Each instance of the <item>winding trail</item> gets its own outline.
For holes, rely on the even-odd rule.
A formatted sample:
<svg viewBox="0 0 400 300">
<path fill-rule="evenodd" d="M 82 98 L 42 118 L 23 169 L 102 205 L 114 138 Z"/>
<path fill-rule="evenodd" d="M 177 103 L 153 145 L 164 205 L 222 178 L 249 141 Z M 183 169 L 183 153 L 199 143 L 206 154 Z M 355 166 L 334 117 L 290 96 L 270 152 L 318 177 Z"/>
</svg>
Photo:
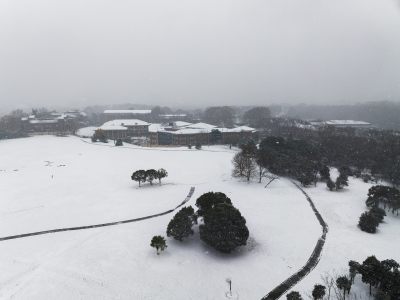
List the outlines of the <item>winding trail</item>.
<svg viewBox="0 0 400 300">
<path fill-rule="evenodd" d="M 326 240 L 326 236 L 328 232 L 328 226 L 317 209 L 312 200 L 302 187 L 299 186 L 296 182 L 292 181 L 292 182 L 304 195 L 306 199 L 309 203 L 312 209 L 322 228 L 322 235 L 318 240 L 310 257 L 306 263 L 301 269 L 281 283 L 265 296 L 261 300 L 273 300 L 278 299 L 287 292 L 310 273 L 317 265 L 321 257 L 321 254 Z"/>
<path fill-rule="evenodd" d="M 143 217 L 132 219 L 125 220 L 106 223 L 91 225 L 81 226 L 75 227 L 63 228 L 48 230 L 35 232 L 22 234 L 3 237 L 0 237 L 0 241 L 4 241 L 8 240 L 24 238 L 34 236 L 47 234 L 54 233 L 69 231 L 83 230 L 96 228 L 103 227 L 118 225 L 135 222 L 141 221 L 162 216 L 171 213 L 187 203 L 191 198 L 195 190 L 195 187 L 191 187 L 189 192 L 184 201 L 174 208 L 160 213 Z"/>
</svg>

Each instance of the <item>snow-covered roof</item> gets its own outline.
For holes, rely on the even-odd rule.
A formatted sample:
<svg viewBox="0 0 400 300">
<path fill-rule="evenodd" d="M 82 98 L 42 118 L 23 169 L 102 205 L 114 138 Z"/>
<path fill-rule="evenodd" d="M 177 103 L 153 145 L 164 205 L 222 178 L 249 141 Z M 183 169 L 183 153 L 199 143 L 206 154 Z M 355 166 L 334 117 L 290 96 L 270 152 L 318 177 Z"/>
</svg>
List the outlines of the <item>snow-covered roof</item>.
<svg viewBox="0 0 400 300">
<path fill-rule="evenodd" d="M 330 125 L 345 125 L 349 126 L 356 125 L 371 125 L 371 123 L 363 121 L 347 120 L 330 120 L 325 122 L 327 123 L 325 124 Z"/>
<path fill-rule="evenodd" d="M 106 125 L 115 126 L 113 125 L 122 126 L 143 126 L 150 125 L 150 124 L 144 121 L 136 119 L 118 119 L 116 120 L 112 120 L 105 123 L 102 125 Z"/>
<path fill-rule="evenodd" d="M 207 130 L 213 129 L 218 127 L 210 124 L 199 122 L 200 123 L 191 124 L 187 126 L 185 126 L 186 128 L 195 129 L 209 129 Z"/>
<path fill-rule="evenodd" d="M 104 110 L 104 114 L 150 114 L 151 112 L 151 110 Z"/>
<path fill-rule="evenodd" d="M 156 132 L 163 131 L 165 127 L 161 124 L 156 123 L 154 124 L 150 124 L 149 127 L 149 132 Z"/>
<path fill-rule="evenodd" d="M 166 118 L 183 117 L 185 117 L 188 115 L 186 114 L 161 114 L 158 116 Z"/>
<path fill-rule="evenodd" d="M 98 127 L 85 127 L 77 130 L 76 135 L 80 137 L 92 137 L 94 133 L 97 128 Z"/>
<path fill-rule="evenodd" d="M 183 127 L 191 125 L 193 125 L 192 123 L 181 121 L 176 121 L 173 123 L 175 127 Z"/>
<path fill-rule="evenodd" d="M 252 131 L 250 132 L 256 131 L 256 129 L 248 126 L 238 126 L 238 127 L 231 129 L 234 130 L 235 132 L 242 131 Z"/>
<path fill-rule="evenodd" d="M 176 131 L 167 131 L 173 134 L 179 135 L 182 134 L 195 134 L 208 133 L 211 131 L 207 129 L 196 129 L 188 128 L 184 128 Z"/>
<path fill-rule="evenodd" d="M 109 125 L 103 124 L 102 126 L 97 129 L 99 129 L 108 131 L 115 130 L 119 130 L 124 131 L 122 130 L 127 130 L 127 127 L 122 126 L 118 125 Z"/>
<path fill-rule="evenodd" d="M 29 123 L 32 124 L 51 124 L 58 123 L 58 120 L 52 119 L 50 120 L 30 120 Z"/>
<path fill-rule="evenodd" d="M 215 130 L 217 130 L 221 132 L 227 132 L 225 133 L 232 132 L 254 132 L 255 130 L 256 129 L 246 126 L 238 126 L 240 127 L 230 128 L 215 128 Z"/>
<path fill-rule="evenodd" d="M 217 130 L 221 132 L 254 132 L 256 129 L 246 126 L 241 126 L 233 128 L 219 128 L 215 126 L 203 123 L 198 123 L 193 126 L 181 126 L 183 127 L 175 126 L 175 130 L 170 127 L 166 127 L 161 124 L 151 124 L 149 127 L 149 132 L 167 132 L 171 134 L 191 134 L 210 133 L 214 130 Z M 201 126 L 204 124 L 210 126 Z M 198 127 L 204 127 L 202 128 L 196 128 Z M 186 123 L 185 121 L 181 123 Z"/>
</svg>

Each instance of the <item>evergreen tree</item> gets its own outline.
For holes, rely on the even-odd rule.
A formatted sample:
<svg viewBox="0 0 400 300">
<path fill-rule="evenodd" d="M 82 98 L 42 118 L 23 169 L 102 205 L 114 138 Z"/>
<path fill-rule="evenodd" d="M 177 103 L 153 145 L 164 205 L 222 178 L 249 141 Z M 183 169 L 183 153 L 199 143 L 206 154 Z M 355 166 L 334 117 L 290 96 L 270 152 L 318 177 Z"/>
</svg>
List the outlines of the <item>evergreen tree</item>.
<svg viewBox="0 0 400 300">
<path fill-rule="evenodd" d="M 183 239 L 193 234 L 192 226 L 195 224 L 196 217 L 193 208 L 191 206 L 182 208 L 179 212 L 178 211 L 173 218 L 169 223 L 167 229 L 167 236 L 170 237 L 172 236 L 175 239 L 179 241 L 183 241 Z"/>
<path fill-rule="evenodd" d="M 103 130 L 99 129 L 97 129 L 94 133 L 94 135 L 92 137 L 92 141 L 97 142 L 95 141 L 99 141 L 103 143 L 107 143 L 108 141 L 106 136 Z"/>
<path fill-rule="evenodd" d="M 151 241 L 151 242 L 150 246 L 156 249 L 158 256 L 160 253 L 160 251 L 164 251 L 167 247 L 166 241 L 164 237 L 160 236 L 154 236 Z"/>
<path fill-rule="evenodd" d="M 115 146 L 123 146 L 123 144 L 122 139 L 117 139 L 115 143 Z"/>
<path fill-rule="evenodd" d="M 160 186 L 161 184 L 161 180 L 166 177 L 168 176 L 168 172 L 164 169 L 162 168 L 158 170 L 157 171 L 157 175 L 156 177 L 159 181 Z"/>
<path fill-rule="evenodd" d="M 336 187 L 335 183 L 332 181 L 330 177 L 327 179 L 327 188 L 331 191 L 333 191 Z"/>
<path fill-rule="evenodd" d="M 300 293 L 296 291 L 293 291 L 289 293 L 286 296 L 287 300 L 303 300 L 303 299 L 300 294 Z"/>
<path fill-rule="evenodd" d="M 140 188 L 141 184 L 141 183 L 145 182 L 147 177 L 146 175 L 146 171 L 144 170 L 137 170 L 132 174 L 131 179 L 138 182 Z"/>
<path fill-rule="evenodd" d="M 369 212 L 365 212 L 360 216 L 359 223 L 359 228 L 363 231 L 367 232 L 368 233 L 376 233 L 376 230 L 379 224 L 379 220 L 373 214 Z"/>
<path fill-rule="evenodd" d="M 396 188 L 387 186 L 377 185 L 369 189 L 368 196 L 366 203 L 367 207 L 376 207 L 383 206 L 385 210 L 387 208 L 392 210 L 392 213 L 398 212 L 400 208 L 400 191 Z"/>
<path fill-rule="evenodd" d="M 197 214 L 200 216 L 204 216 L 207 212 L 213 208 L 218 204 L 224 203 L 232 205 L 231 199 L 227 197 L 224 193 L 218 192 L 207 192 L 199 197 L 196 201 L 196 205 L 198 208 Z"/>
<path fill-rule="evenodd" d="M 146 179 L 148 182 L 149 180 L 150 185 L 154 185 L 153 184 L 154 179 L 158 178 L 158 174 L 156 170 L 154 169 L 150 169 L 145 171 Z"/>
<path fill-rule="evenodd" d="M 372 286 L 378 286 L 380 279 L 379 280 L 381 264 L 379 260 L 374 256 L 370 256 L 363 262 L 359 270 L 362 277 L 362 281 L 367 284 L 369 284 L 369 292 L 371 296 L 372 294 Z"/>
<path fill-rule="evenodd" d="M 320 176 L 322 180 L 326 181 L 330 180 L 330 170 L 328 166 L 324 165 L 320 167 L 319 172 Z"/>
<path fill-rule="evenodd" d="M 343 173 L 339 173 L 341 174 L 337 177 L 335 184 L 336 190 L 338 190 L 343 189 L 344 186 L 348 186 L 348 178 L 347 174 Z"/>
<path fill-rule="evenodd" d="M 352 261 L 349 261 L 349 276 L 352 283 L 354 283 L 354 280 L 356 275 L 359 271 L 360 267 L 360 264 L 358 262 L 354 261 L 350 260 Z"/>
<path fill-rule="evenodd" d="M 346 291 L 349 295 L 351 289 L 351 285 L 352 285 L 350 280 L 345 276 L 340 276 L 342 277 L 338 277 L 336 281 L 336 286 L 341 290 L 343 290 L 343 299 L 345 300 L 346 295 Z"/>
<path fill-rule="evenodd" d="M 314 300 L 318 300 L 323 299 L 326 293 L 326 287 L 318 284 L 314 286 L 314 288 L 312 292 L 312 296 Z"/>
<path fill-rule="evenodd" d="M 204 224 L 200 226 L 200 237 L 205 243 L 219 251 L 225 253 L 229 253 L 239 246 L 245 245 L 249 236 L 249 232 L 246 225 L 246 221 L 242 216 L 239 211 L 231 205 L 226 203 L 221 203 L 216 205 L 211 210 L 210 208 L 204 216 Z"/>
<path fill-rule="evenodd" d="M 380 222 L 378 223 L 382 223 L 386 214 L 385 210 L 381 208 L 375 206 L 371 208 L 369 212 Z"/>
</svg>

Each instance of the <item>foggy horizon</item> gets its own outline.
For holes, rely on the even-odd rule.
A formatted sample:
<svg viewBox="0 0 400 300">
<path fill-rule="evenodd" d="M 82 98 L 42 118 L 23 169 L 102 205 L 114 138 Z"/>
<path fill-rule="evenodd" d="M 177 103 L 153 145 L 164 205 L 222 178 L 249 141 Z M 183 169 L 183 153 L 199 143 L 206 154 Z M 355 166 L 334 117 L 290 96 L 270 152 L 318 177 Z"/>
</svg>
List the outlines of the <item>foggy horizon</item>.
<svg viewBox="0 0 400 300">
<path fill-rule="evenodd" d="M 229 105 L 314 104 L 352 104 L 385 100 L 400 102 L 400 2 L 395 0 L 341 0 L 328 2 L 279 0 L 246 2 L 242 1 L 162 1 L 158 0 L 125 2 L 97 1 L 61 1 L 39 0 L 34 2 L 0 0 L 0 111 L 43 106 L 58 107 L 78 107 L 132 103 L 180 107 L 203 107 L 215 105 Z"/>
</svg>

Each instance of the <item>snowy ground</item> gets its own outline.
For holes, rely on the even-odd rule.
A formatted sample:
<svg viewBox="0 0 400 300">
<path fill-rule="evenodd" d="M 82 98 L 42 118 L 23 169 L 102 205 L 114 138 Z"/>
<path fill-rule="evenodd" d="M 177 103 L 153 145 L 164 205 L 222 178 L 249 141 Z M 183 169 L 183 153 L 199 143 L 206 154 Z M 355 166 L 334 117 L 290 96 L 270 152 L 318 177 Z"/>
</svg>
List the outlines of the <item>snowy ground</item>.
<svg viewBox="0 0 400 300">
<path fill-rule="evenodd" d="M 317 188 L 309 188 L 305 190 L 311 197 L 329 226 L 329 232 L 321 260 L 319 264 L 306 280 L 303 281 L 293 289 L 311 293 L 312 288 L 315 283 L 323 283 L 320 276 L 329 273 L 332 275 L 348 275 L 348 260 L 355 260 L 361 262 L 371 255 L 375 255 L 380 260 L 393 258 L 400 263 L 400 251 L 398 251 L 400 244 L 400 217 L 395 216 L 390 213 L 385 217 L 384 223 L 379 226 L 376 234 L 369 234 L 361 231 L 357 226 L 360 215 L 367 210 L 365 202 L 370 184 L 366 184 L 358 179 L 350 178 L 349 183 L 349 187 L 339 192 L 331 192 L 327 191 L 324 184 L 318 184 Z M 349 299 L 374 299 L 368 295 L 368 288 L 358 279 Z"/>
<path fill-rule="evenodd" d="M 0 236 L 64 227 L 86 225 L 139 217 L 164 211 L 175 207 L 185 198 L 191 186 L 197 188 L 189 205 L 194 205 L 196 197 L 207 191 L 221 191 L 226 193 L 246 218 L 251 235 L 248 246 L 232 255 L 221 255 L 203 245 L 197 235 L 182 244 L 168 238 L 168 249 L 158 257 L 149 246 L 151 237 L 156 234 L 164 234 L 171 215 L 136 223 L 82 231 L 60 233 L 0 242 L 0 299 L 224 299 L 227 290 L 226 277 L 232 278 L 234 292 L 242 299 L 259 299 L 303 265 L 308 258 L 320 234 L 321 229 L 304 196 L 286 179 L 276 180 L 266 189 L 259 183 L 246 184 L 231 178 L 231 162 L 234 152 L 225 147 L 206 147 L 202 150 L 179 148 L 153 148 L 149 150 L 133 146 L 119 147 L 92 144 L 75 137 L 42 136 L 0 142 Z M 329 226 L 328 240 L 319 265 L 296 289 L 308 292 L 324 271 L 344 270 L 349 259 L 361 260 L 373 253 L 382 259 L 389 257 L 400 260 L 399 254 L 394 250 L 400 243 L 400 237 L 394 233 L 400 225 L 400 219 L 390 217 L 380 227 L 380 233 L 372 237 L 358 230 L 356 223 L 364 207 L 365 194 L 370 186 L 352 179 L 350 189 L 340 193 L 327 192 L 323 186 L 307 189 Z M 170 175 L 161 186 L 147 186 L 140 188 L 129 179 L 133 170 L 146 168 L 166 168 Z"/>
</svg>

